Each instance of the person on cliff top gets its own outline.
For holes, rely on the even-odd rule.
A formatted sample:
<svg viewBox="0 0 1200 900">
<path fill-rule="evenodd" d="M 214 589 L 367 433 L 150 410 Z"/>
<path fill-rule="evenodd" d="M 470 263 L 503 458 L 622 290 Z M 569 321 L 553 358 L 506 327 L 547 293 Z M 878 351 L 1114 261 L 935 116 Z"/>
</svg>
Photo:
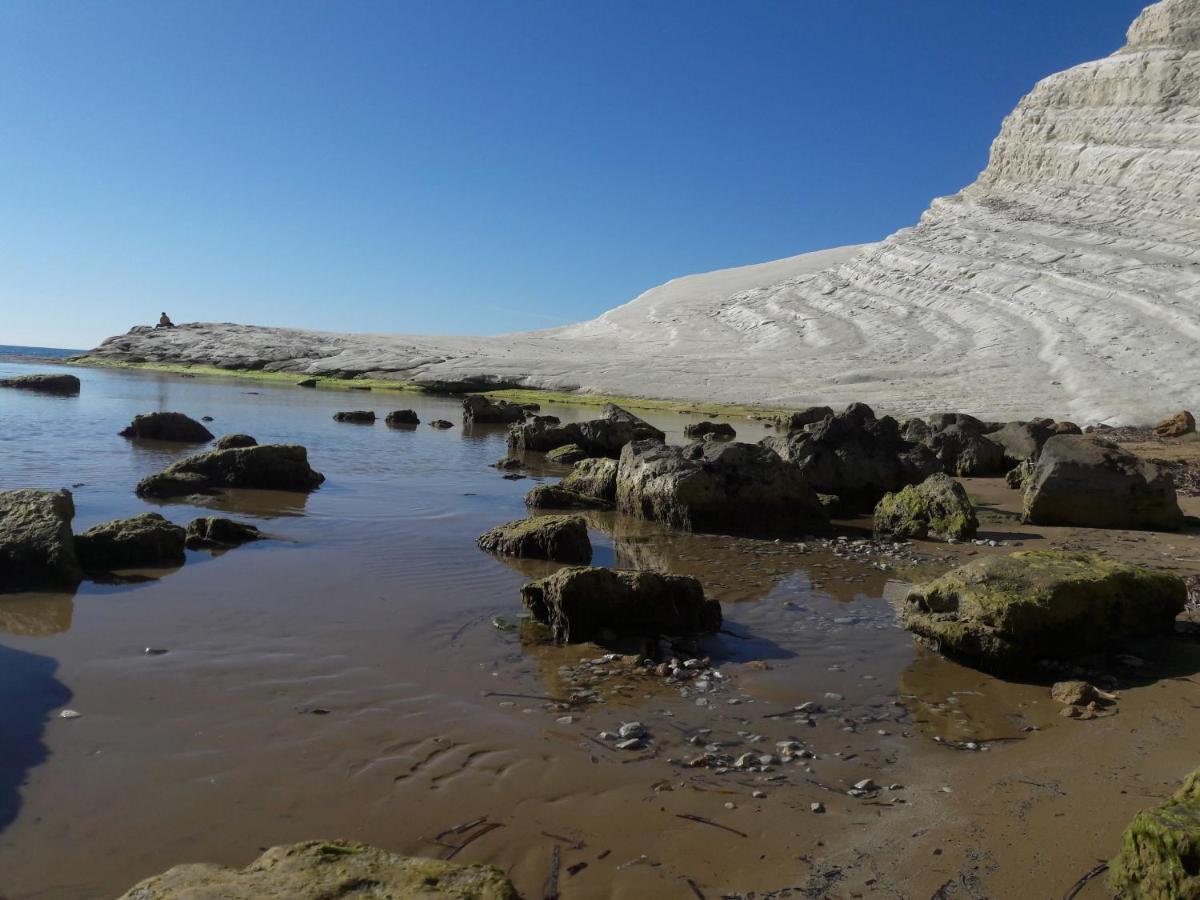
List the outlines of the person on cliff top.
<svg viewBox="0 0 1200 900">
<path fill-rule="evenodd" d="M 175 327 L 174 324 L 164 311 L 160 316 L 157 327 L 166 328 L 171 328 Z"/>
</svg>

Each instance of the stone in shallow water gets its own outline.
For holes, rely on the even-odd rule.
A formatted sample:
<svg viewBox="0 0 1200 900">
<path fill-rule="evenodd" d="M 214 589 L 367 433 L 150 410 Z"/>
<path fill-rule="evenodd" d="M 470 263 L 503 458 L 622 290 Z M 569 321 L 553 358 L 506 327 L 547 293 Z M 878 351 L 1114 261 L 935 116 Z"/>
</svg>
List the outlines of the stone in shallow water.
<svg viewBox="0 0 1200 900">
<path fill-rule="evenodd" d="M 610 509 L 612 505 L 610 502 L 566 489 L 559 484 L 553 485 L 539 485 L 528 492 L 525 499 L 526 505 L 532 509 L 593 509 L 597 510 Z"/>
<path fill-rule="evenodd" d="M 334 414 L 333 419 L 339 422 L 357 424 L 374 424 L 376 416 L 373 411 L 365 410 L 352 410 L 350 411 L 341 411 Z"/>
<path fill-rule="evenodd" d="M 420 420 L 415 410 L 409 409 L 403 409 L 388 413 L 385 419 L 385 424 L 390 427 L 399 427 L 414 426 L 420 424 Z"/>
<path fill-rule="evenodd" d="M 89 571 L 106 571 L 115 569 L 165 565 L 181 565 L 184 561 L 185 529 L 171 522 L 158 513 L 146 513 L 134 517 L 106 522 L 93 527 L 75 537 L 76 552 L 81 565 Z"/>
<path fill-rule="evenodd" d="M 208 493 L 231 488 L 295 491 L 313 491 L 325 480 L 323 475 L 309 467 L 306 448 L 296 445 L 260 445 L 252 447 L 210 451 L 190 456 L 139 482 L 136 491 L 139 496 L 165 498 Z"/>
<path fill-rule="evenodd" d="M 251 525 L 226 518 L 216 517 L 203 517 L 194 520 L 188 524 L 186 531 L 186 545 L 188 549 L 227 549 L 249 542 L 260 540 L 263 536 L 259 529 Z"/>
<path fill-rule="evenodd" d="M 214 444 L 214 448 L 219 450 L 253 446 L 257 446 L 257 440 L 251 436 L 246 434 L 231 434 L 220 437 Z"/>
<path fill-rule="evenodd" d="M 3 379 L 0 379 L 0 387 L 5 387 L 59 395 L 77 395 L 80 391 L 80 381 L 75 375 L 36 374 Z"/>
<path fill-rule="evenodd" d="M 240 870 L 213 864 L 184 864 L 145 880 L 129 890 L 119 900 L 263 900 L 325 900 L 335 897 L 425 898 L 443 900 L 517 900 L 517 894 L 500 869 L 484 865 L 467 865 L 402 855 L 349 841 L 314 841 L 271 848 L 245 868 Z"/>
<path fill-rule="evenodd" d="M 588 563 L 593 555 L 585 520 L 578 516 L 552 515 L 509 522 L 491 529 L 476 541 L 482 550 L 506 556 L 542 559 L 571 563 Z"/>
<path fill-rule="evenodd" d="M 131 424 L 121 431 L 119 435 L 130 438 L 186 443 L 205 443 L 213 438 L 212 433 L 202 424 L 184 414 L 176 412 L 156 412 L 135 416 Z"/>
<path fill-rule="evenodd" d="M 77 558 L 70 525 L 75 512 L 72 494 L 67 490 L 53 491 L 24 489 L 0 492 L 0 592 L 50 587 L 72 588 L 81 580 L 82 574 Z"/>
</svg>

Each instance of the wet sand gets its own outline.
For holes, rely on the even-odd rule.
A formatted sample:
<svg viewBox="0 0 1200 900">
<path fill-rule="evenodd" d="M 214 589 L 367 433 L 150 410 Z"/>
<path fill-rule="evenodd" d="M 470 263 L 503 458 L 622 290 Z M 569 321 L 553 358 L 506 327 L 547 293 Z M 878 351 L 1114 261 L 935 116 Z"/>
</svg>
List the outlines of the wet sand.
<svg viewBox="0 0 1200 900">
<path fill-rule="evenodd" d="M 518 587 L 551 564 L 508 564 L 476 551 L 473 538 L 492 524 L 525 514 L 521 499 L 532 483 L 567 471 L 530 457 L 527 480 L 509 481 L 486 465 L 504 454 L 503 428 L 394 431 L 331 422 L 336 409 L 414 407 L 424 419 L 460 420 L 455 401 L 408 394 L 342 394 L 139 373 L 84 372 L 80 399 L 0 397 L 8 429 L 0 439 L 0 487 L 78 484 L 76 529 L 147 508 L 131 491 L 136 479 L 187 451 L 130 444 L 114 435 L 135 413 L 164 408 L 214 416 L 213 430 L 302 443 L 329 481 L 311 497 L 245 492 L 217 504 L 280 538 L 216 556 L 189 552 L 186 566 L 137 585 L 84 585 L 77 594 L 0 598 L 0 897 L 64 900 L 116 896 L 139 879 L 184 861 L 244 864 L 270 845 L 318 837 L 351 837 L 399 851 L 494 863 L 507 870 L 524 896 L 543 896 L 557 845 L 563 897 L 825 896 L 1061 897 L 1075 880 L 1111 853 L 1134 811 L 1163 798 L 1195 763 L 1200 646 L 1184 637 L 1135 646 L 1142 667 L 1103 661 L 1121 687 L 1115 715 L 1089 722 L 1063 719 L 1044 684 L 999 680 L 931 654 L 898 628 L 890 601 L 908 583 L 975 555 L 1029 547 L 1094 547 L 1121 559 L 1200 574 L 1198 536 L 1026 527 L 1014 517 L 1020 497 L 998 481 L 966 480 L 981 508 L 982 537 L 1002 547 L 917 543 L 894 552 L 854 547 L 869 522 L 843 522 L 843 547 L 682 535 L 610 514 L 589 515 L 597 562 L 695 574 L 724 604 L 726 630 L 697 650 L 724 676 L 702 693 L 600 659 L 601 647 L 547 647 L 528 629 L 503 628 L 519 614 Z M 714 740 L 728 753 L 772 753 L 782 740 L 798 740 L 817 758 L 754 772 L 685 767 Z M 636 719 L 651 732 L 647 752 L 619 752 L 595 736 Z M 179 523 L 208 511 L 173 502 L 154 507 Z M 797 722 L 792 708 L 809 700 L 824 707 L 808 724 Z M 886 788 L 855 799 L 845 790 L 866 777 Z M 654 418 L 678 440 L 688 416 Z M 569 697 L 590 685 L 604 702 L 572 704 Z M 757 441 L 762 423 L 738 420 L 740 437 Z M 589 418 L 595 410 L 547 409 L 566 418 Z M 1079 896 L 1104 896 L 1098 881 Z"/>
</svg>

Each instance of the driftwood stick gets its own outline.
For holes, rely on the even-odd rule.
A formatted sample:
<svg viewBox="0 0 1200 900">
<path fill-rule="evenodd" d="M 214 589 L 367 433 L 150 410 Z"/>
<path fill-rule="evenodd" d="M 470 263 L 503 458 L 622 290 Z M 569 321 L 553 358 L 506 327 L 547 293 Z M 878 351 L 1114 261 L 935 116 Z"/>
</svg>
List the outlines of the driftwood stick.
<svg viewBox="0 0 1200 900">
<path fill-rule="evenodd" d="M 1086 873 L 1076 881 L 1064 896 L 1064 900 L 1071 900 L 1092 880 L 1107 870 L 1109 866 L 1107 862 L 1102 862 Z"/>
<path fill-rule="evenodd" d="M 450 834 L 454 834 L 461 833 L 477 826 L 485 822 L 488 817 L 484 816 L 474 820 L 456 825 L 450 827 L 437 834 L 434 839 L 435 843 Z"/>
<path fill-rule="evenodd" d="M 481 828 L 458 845 L 453 848 L 450 853 L 445 856 L 443 859 L 450 860 L 469 845 L 483 836 L 498 828 L 503 827 L 502 823 L 486 823 Z"/>
<path fill-rule="evenodd" d="M 559 874 L 561 862 L 561 855 L 560 846 L 556 843 L 553 847 L 551 862 L 546 884 L 543 895 L 543 900 L 559 900 Z"/>
<path fill-rule="evenodd" d="M 747 834 L 731 827 L 724 825 L 702 816 L 684 813 L 686 814 L 676 814 L 676 817 L 683 819 L 708 825 L 740 836 L 744 838 L 749 836 Z"/>
</svg>

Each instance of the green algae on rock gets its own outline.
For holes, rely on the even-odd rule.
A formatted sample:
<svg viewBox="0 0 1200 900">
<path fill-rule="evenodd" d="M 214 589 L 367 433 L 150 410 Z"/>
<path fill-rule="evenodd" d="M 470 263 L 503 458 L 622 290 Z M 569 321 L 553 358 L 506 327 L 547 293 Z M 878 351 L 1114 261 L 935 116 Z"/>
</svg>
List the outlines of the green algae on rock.
<svg viewBox="0 0 1200 900">
<path fill-rule="evenodd" d="M 573 464 L 589 457 L 586 450 L 577 444 L 571 443 L 552 449 L 545 454 L 548 461 L 564 464 Z"/>
<path fill-rule="evenodd" d="M 267 445 L 202 452 L 173 463 L 161 472 L 146 477 L 137 485 L 136 492 L 141 497 L 168 498 L 209 493 L 223 489 L 238 488 L 308 492 L 314 490 L 325 480 L 323 475 L 309 467 L 306 448 L 296 445 Z"/>
<path fill-rule="evenodd" d="M 1188 775 L 1180 789 L 1163 804 L 1138 813 L 1124 833 L 1120 850 L 1110 864 L 1109 885 L 1117 897 L 1143 900 L 1195 900 L 1200 897 L 1200 768 Z"/>
<path fill-rule="evenodd" d="M 544 508 L 549 509 L 584 509 L 605 510 L 613 508 L 610 502 L 567 489 L 558 484 L 549 485 L 543 484 L 532 489 L 526 494 L 525 502 L 528 507 L 534 509 Z"/>
<path fill-rule="evenodd" d="M 467 865 L 402 855 L 361 844 L 345 841 L 313 841 L 270 848 L 247 867 L 239 870 L 214 864 L 184 864 L 144 880 L 125 893 L 119 900 L 178 900 L 208 898 L 227 900 L 325 900 L 332 897 L 359 896 L 404 898 L 408 900 L 517 900 L 517 893 L 499 868 L 485 865 Z"/>
<path fill-rule="evenodd" d="M 561 488 L 611 503 L 615 502 L 617 485 L 618 461 L 606 458 L 588 458 L 578 461 L 575 465 L 572 472 L 565 476 L 560 483 Z"/>
<path fill-rule="evenodd" d="M 874 529 L 877 536 L 892 535 L 897 537 L 918 538 L 934 537 L 943 539 L 968 540 L 977 535 L 978 523 L 974 509 L 963 486 L 945 474 L 937 473 L 918 485 L 910 485 L 897 492 L 886 494 L 876 506 L 874 514 Z"/>
<path fill-rule="evenodd" d="M 522 558 L 532 558 L 579 564 L 585 564 L 591 560 L 592 550 L 585 520 L 579 516 L 561 515 L 549 515 L 510 522 L 494 527 L 479 537 L 477 543 L 481 549 L 495 554 Z"/>
<path fill-rule="evenodd" d="M 941 652 L 986 663 L 1003 665 L 1027 662 L 1046 657 L 1058 658 L 1092 650 L 1123 638 L 1170 631 L 1187 598 L 1186 586 L 1178 576 L 1121 563 L 1093 554 L 1056 551 L 1021 551 L 1008 555 L 975 560 L 911 591 L 903 604 L 903 627 L 935 643 Z"/>
</svg>

